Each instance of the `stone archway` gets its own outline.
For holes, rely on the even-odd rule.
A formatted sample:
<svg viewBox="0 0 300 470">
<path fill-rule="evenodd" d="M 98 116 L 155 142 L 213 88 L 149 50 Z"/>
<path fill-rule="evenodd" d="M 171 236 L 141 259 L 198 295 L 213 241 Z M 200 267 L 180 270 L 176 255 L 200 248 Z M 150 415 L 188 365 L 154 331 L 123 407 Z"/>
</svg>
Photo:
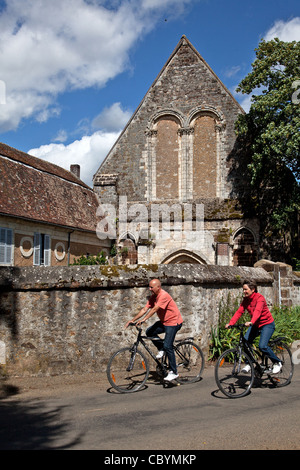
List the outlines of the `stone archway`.
<svg viewBox="0 0 300 470">
<path fill-rule="evenodd" d="M 119 257 L 119 262 L 122 264 L 137 264 L 138 260 L 138 253 L 136 244 L 134 239 L 129 235 L 131 234 L 127 234 L 127 236 L 123 236 L 120 240 L 118 244 L 119 248 L 118 247 Z"/>
<path fill-rule="evenodd" d="M 188 251 L 189 250 L 178 250 L 176 251 L 168 254 L 161 262 L 163 264 L 201 264 L 206 265 L 207 263 L 205 259 L 200 254 Z"/>
<path fill-rule="evenodd" d="M 238 230 L 234 236 L 233 263 L 234 266 L 254 266 L 257 260 L 257 246 L 254 235 L 250 229 L 243 227 Z"/>
</svg>

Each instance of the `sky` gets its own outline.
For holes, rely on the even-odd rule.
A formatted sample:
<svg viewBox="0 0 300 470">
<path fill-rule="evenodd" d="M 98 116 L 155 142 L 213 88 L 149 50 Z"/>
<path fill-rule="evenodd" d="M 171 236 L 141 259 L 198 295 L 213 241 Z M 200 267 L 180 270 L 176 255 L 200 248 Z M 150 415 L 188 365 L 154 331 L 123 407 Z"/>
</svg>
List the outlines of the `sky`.
<svg viewBox="0 0 300 470">
<path fill-rule="evenodd" d="M 284 41 L 300 40 L 300 0 L 171 0 L 50 0 L 0 0 L 0 141 L 12 147 L 69 169 L 71 164 L 79 164 L 81 168 L 81 179 L 91 187 L 93 176 L 184 34 L 247 112 L 250 106 L 250 96 L 236 94 L 236 87 L 251 70 L 251 65 L 255 59 L 255 50 L 262 38 L 269 40 L 276 37 Z"/>
</svg>

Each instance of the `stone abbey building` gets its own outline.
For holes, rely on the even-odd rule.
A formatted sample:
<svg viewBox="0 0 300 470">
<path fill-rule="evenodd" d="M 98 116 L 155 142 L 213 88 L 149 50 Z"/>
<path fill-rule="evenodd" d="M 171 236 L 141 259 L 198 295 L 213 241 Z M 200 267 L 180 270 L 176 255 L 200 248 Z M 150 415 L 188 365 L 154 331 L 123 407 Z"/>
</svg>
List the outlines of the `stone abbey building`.
<svg viewBox="0 0 300 470">
<path fill-rule="evenodd" d="M 257 261 L 259 228 L 257 219 L 246 219 L 238 201 L 237 188 L 242 184 L 243 174 L 238 169 L 243 155 L 236 145 L 235 122 L 239 114 L 245 112 L 213 71 L 185 36 L 183 36 L 97 172 L 94 176 L 94 189 L 104 206 L 112 205 L 117 209 L 113 216 L 119 222 L 116 228 L 115 241 L 124 263 L 196 263 L 212 265 L 252 265 Z M 124 214 L 124 204 L 127 219 L 122 218 L 120 206 Z"/>
</svg>

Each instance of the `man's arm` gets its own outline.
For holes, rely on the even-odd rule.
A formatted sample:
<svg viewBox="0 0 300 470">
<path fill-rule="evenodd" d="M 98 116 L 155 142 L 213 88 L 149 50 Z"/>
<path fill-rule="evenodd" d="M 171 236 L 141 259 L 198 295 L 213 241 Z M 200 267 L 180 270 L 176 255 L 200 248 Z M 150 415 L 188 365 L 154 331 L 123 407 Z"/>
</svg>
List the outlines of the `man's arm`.
<svg viewBox="0 0 300 470">
<path fill-rule="evenodd" d="M 133 323 L 140 318 L 147 312 L 148 309 L 145 305 L 145 307 L 141 309 L 139 313 L 131 320 L 126 323 L 125 326 L 125 330 L 129 325 L 131 323 Z"/>
<path fill-rule="evenodd" d="M 138 322 L 138 324 L 142 324 L 140 323 L 144 322 L 154 315 L 158 310 L 160 307 L 157 305 L 154 306 L 154 307 L 149 310 L 147 314 L 141 322 Z"/>
</svg>

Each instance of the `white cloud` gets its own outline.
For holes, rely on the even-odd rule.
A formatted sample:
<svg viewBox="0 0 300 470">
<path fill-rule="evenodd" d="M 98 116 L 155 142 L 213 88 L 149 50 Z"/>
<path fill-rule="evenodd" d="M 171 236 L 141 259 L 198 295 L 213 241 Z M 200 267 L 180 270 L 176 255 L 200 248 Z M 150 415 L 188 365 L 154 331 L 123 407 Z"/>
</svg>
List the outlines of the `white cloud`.
<svg viewBox="0 0 300 470">
<path fill-rule="evenodd" d="M 28 151 L 29 154 L 58 165 L 70 171 L 70 164 L 79 164 L 81 168 L 81 172 L 80 179 L 92 187 L 92 178 L 103 160 L 115 142 L 120 132 L 108 132 L 104 133 L 99 131 L 89 136 L 85 136 L 80 139 L 75 141 L 68 145 L 52 143 L 48 145 L 44 145 L 38 148 L 32 149 Z"/>
<path fill-rule="evenodd" d="M 0 14 L 0 80 L 6 85 L 6 105 L 0 107 L 0 131 L 16 130 L 23 119 L 34 118 L 40 121 L 46 121 L 51 116 L 59 114 L 60 108 L 56 100 L 58 95 L 68 90 L 82 89 L 94 86 L 102 87 L 110 80 L 126 69 L 129 65 L 128 53 L 136 41 L 152 29 L 160 14 L 166 10 L 179 11 L 193 0 L 168 0 L 164 1 L 134 0 L 125 0 L 109 2 L 94 0 L 9 0 Z"/>
<path fill-rule="evenodd" d="M 132 111 L 122 111 L 120 103 L 115 103 L 109 107 L 104 109 L 99 115 L 94 118 L 92 125 L 95 128 L 100 128 L 107 131 L 115 131 L 124 128 L 127 123 L 132 115 Z"/>
<path fill-rule="evenodd" d="M 130 111 L 123 111 L 121 107 L 120 103 L 115 103 L 110 107 L 104 109 L 99 115 L 95 117 L 91 124 L 88 119 L 84 119 L 78 123 L 78 127 L 74 132 L 74 134 L 90 133 L 90 127 L 98 130 L 90 135 L 86 135 L 81 138 L 67 145 L 63 144 L 70 137 L 64 129 L 60 130 L 52 141 L 61 143 L 52 143 L 36 148 L 31 149 L 27 152 L 32 155 L 58 165 L 68 170 L 70 169 L 71 164 L 79 164 L 81 168 L 81 180 L 92 187 L 92 178 L 103 160 L 116 141 L 121 131 L 127 123 L 132 114 Z"/>
<path fill-rule="evenodd" d="M 55 142 L 63 142 L 67 141 L 68 137 L 67 133 L 64 129 L 60 129 L 58 133 L 53 140 Z"/>
<path fill-rule="evenodd" d="M 236 98 L 239 99 L 239 103 L 246 113 L 248 113 L 250 109 L 252 102 L 251 103 L 252 97 L 252 95 L 249 95 L 245 96 L 240 94 L 236 94 Z"/>
<path fill-rule="evenodd" d="M 239 66 L 234 66 L 226 68 L 224 72 L 224 75 L 229 78 L 233 77 L 235 75 L 241 70 L 241 66 L 237 65 Z"/>
<path fill-rule="evenodd" d="M 296 17 L 286 22 L 281 20 L 276 21 L 272 27 L 268 30 L 264 38 L 267 41 L 276 38 L 276 37 L 283 41 L 287 42 L 296 41 L 300 41 L 300 17 Z"/>
</svg>

